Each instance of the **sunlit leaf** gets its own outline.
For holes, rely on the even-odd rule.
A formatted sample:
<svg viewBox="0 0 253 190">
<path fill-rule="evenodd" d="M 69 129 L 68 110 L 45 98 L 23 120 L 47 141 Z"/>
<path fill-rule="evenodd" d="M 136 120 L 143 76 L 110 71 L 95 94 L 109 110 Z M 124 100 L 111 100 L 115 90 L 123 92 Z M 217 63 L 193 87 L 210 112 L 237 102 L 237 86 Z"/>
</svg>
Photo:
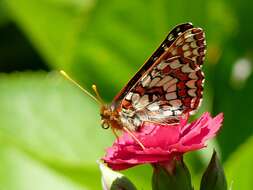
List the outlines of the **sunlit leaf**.
<svg viewBox="0 0 253 190">
<path fill-rule="evenodd" d="M 228 186 L 231 190 L 238 189 L 251 189 L 253 185 L 252 176 L 252 172 L 253 164 L 252 160 L 253 156 L 253 152 L 251 151 L 253 144 L 253 137 L 251 137 L 231 155 L 225 164 L 225 172 L 227 176 L 228 182 Z"/>
<path fill-rule="evenodd" d="M 10 146 L 6 146 L 6 144 L 1 141 L 0 146 L 0 158 L 1 162 L 0 171 L 0 189 L 17 190 L 46 190 L 44 189 L 51 190 L 59 189 L 64 190 L 87 190 L 89 189 L 74 182 L 57 172 L 56 172 L 26 155 L 17 150 L 17 149 Z"/>
<path fill-rule="evenodd" d="M 96 181 L 100 179 L 96 162 L 104 153 L 105 146 L 109 146 L 111 133 L 107 131 L 103 131 L 99 125 L 98 106 L 87 97 L 57 74 L 48 75 L 44 73 L 26 73 L 26 74 L 0 75 L 0 113 L 1 126 L 0 129 L 0 138 L 4 143 L 12 145 L 32 158 L 50 167 L 75 180 L 82 184 L 96 184 Z"/>
</svg>

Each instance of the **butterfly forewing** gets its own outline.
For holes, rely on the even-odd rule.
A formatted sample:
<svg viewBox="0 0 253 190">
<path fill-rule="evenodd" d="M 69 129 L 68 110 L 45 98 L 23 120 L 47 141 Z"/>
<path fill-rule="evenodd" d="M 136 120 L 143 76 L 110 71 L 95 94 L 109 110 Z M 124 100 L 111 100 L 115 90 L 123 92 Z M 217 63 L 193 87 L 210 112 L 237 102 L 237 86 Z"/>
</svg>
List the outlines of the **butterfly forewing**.
<svg viewBox="0 0 253 190">
<path fill-rule="evenodd" d="M 143 66 L 139 71 L 115 99 L 122 123 L 130 129 L 136 131 L 143 121 L 150 121 L 162 123 L 172 123 L 177 122 L 180 116 L 185 113 L 194 113 L 198 108 L 202 98 L 204 76 L 201 70 L 201 66 L 205 57 L 205 38 L 203 30 L 198 28 L 193 28 L 192 24 L 182 24 L 173 29 L 161 45 L 151 57 Z"/>
<path fill-rule="evenodd" d="M 166 51 L 167 47 L 170 47 L 173 43 L 178 37 L 180 35 L 184 32 L 194 27 L 193 26 L 191 23 L 185 23 L 180 25 L 179 25 L 172 29 L 165 39 L 160 45 L 157 49 L 152 55 L 143 65 L 140 69 L 135 75 L 128 83 L 115 97 L 113 101 L 115 103 L 121 102 L 122 100 L 126 95 L 129 91 L 143 75 L 143 73 L 144 73 L 153 66 L 156 60 Z"/>
</svg>

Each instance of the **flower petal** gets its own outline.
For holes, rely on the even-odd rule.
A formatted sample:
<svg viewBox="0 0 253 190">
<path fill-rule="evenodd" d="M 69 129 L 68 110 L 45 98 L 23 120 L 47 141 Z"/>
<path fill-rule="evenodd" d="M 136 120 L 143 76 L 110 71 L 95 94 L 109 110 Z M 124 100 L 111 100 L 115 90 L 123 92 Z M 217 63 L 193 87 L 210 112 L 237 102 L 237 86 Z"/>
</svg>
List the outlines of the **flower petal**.
<svg viewBox="0 0 253 190">
<path fill-rule="evenodd" d="M 209 113 L 204 113 L 200 118 L 190 124 L 187 124 L 188 116 L 180 118 L 180 124 L 169 124 L 149 122 L 144 122 L 140 130 L 136 132 L 132 132 L 135 137 L 144 145 L 145 149 L 142 149 L 138 142 L 133 139 L 129 133 L 123 132 L 122 136 L 114 142 L 113 146 L 107 149 L 107 153 L 105 157 L 101 158 L 108 164 L 108 166 L 115 170 L 120 170 L 129 168 L 139 164 L 169 162 L 176 156 L 181 155 L 186 152 L 203 148 L 205 145 L 205 141 L 211 138 L 216 135 L 221 126 L 223 119 L 223 114 L 220 114 L 214 118 L 211 117 Z"/>
<path fill-rule="evenodd" d="M 223 120 L 223 115 L 222 113 L 217 116 L 214 118 L 211 117 L 209 113 L 205 113 L 202 117 L 187 126 L 184 132 L 188 129 L 188 133 L 184 134 L 184 136 L 182 136 L 180 142 L 185 145 L 190 145 L 201 144 L 205 141 L 209 139 L 214 136 L 220 128 Z"/>
</svg>

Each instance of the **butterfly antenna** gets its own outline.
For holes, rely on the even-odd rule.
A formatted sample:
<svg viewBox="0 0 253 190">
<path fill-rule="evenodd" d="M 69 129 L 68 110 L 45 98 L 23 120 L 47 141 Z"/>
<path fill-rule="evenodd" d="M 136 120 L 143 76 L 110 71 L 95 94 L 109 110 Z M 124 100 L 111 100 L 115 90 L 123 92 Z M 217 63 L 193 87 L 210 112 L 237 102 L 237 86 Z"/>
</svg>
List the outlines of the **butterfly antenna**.
<svg viewBox="0 0 253 190">
<path fill-rule="evenodd" d="M 101 103 L 99 99 L 98 99 L 86 90 L 74 80 L 64 71 L 62 70 L 59 72 L 68 80 L 74 84 L 86 94 L 94 100 L 99 104 L 103 103 L 102 102 Z"/>
<path fill-rule="evenodd" d="M 103 100 L 99 94 L 99 93 L 95 84 L 92 85 L 92 89 L 93 89 L 95 93 L 97 98 L 101 105 L 104 105 L 105 104 Z"/>
</svg>

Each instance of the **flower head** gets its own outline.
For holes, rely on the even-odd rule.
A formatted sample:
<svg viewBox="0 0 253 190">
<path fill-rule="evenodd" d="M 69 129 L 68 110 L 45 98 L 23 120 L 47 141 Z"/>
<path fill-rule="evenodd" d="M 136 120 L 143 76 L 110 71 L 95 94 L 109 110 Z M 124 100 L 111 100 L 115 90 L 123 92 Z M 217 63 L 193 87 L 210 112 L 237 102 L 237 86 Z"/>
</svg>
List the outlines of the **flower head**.
<svg viewBox="0 0 253 190">
<path fill-rule="evenodd" d="M 114 142 L 113 146 L 107 149 L 107 155 L 101 159 L 108 164 L 107 165 L 114 170 L 120 170 L 129 168 L 138 165 L 148 163 L 152 164 L 159 163 L 167 163 L 174 158 L 183 154 L 187 152 L 200 149 L 205 147 L 205 142 L 209 139 L 215 136 L 221 126 L 223 119 L 223 114 L 219 114 L 217 117 L 212 118 L 209 113 L 204 113 L 200 118 L 195 121 L 191 123 L 187 123 L 188 118 L 181 118 L 179 124 L 163 124 L 148 122 L 144 122 L 139 131 L 133 133 L 144 146 L 146 149 L 142 149 L 140 146 L 128 133 L 124 132 L 122 136 Z"/>
</svg>

